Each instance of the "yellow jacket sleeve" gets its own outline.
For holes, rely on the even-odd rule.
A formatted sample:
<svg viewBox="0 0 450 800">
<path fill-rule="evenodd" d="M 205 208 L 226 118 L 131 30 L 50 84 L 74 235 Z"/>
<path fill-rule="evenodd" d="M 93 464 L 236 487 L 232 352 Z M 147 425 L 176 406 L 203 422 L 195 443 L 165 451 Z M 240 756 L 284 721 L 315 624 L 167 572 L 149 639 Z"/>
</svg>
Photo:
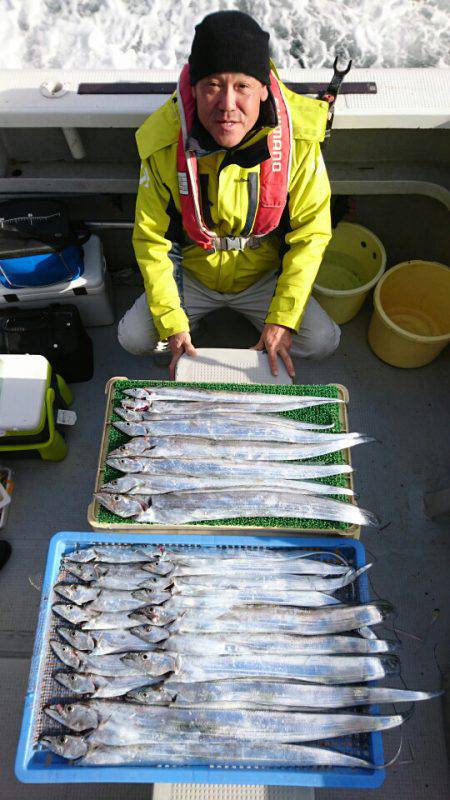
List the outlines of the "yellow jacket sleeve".
<svg viewBox="0 0 450 800">
<path fill-rule="evenodd" d="M 321 263 L 324 251 L 331 237 L 330 186 L 326 169 L 318 142 L 307 143 L 301 140 L 295 140 L 297 167 L 293 158 L 293 173 L 291 177 L 289 189 L 289 229 L 285 235 L 286 251 L 282 260 L 282 269 L 272 301 L 265 322 L 283 325 L 297 331 Z M 303 156 L 300 151 L 306 149 Z"/>
<path fill-rule="evenodd" d="M 139 189 L 137 197 L 135 219 L 132 241 L 137 261 L 143 277 L 149 308 L 159 335 L 163 340 L 174 334 L 189 330 L 188 318 L 181 306 L 181 301 L 173 273 L 173 264 L 168 255 L 173 244 L 165 235 L 169 227 L 170 217 L 167 211 L 170 200 L 170 193 L 158 174 L 151 157 L 142 161 Z"/>
</svg>

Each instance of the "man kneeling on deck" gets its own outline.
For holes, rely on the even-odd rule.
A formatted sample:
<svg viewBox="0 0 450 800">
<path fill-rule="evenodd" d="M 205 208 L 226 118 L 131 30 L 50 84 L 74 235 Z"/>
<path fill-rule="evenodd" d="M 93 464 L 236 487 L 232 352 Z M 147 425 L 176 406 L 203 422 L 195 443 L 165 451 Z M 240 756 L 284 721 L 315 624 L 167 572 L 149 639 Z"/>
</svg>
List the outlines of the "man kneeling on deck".
<svg viewBox="0 0 450 800">
<path fill-rule="evenodd" d="M 277 353 L 294 378 L 293 356 L 323 359 L 338 347 L 340 330 L 309 294 L 331 235 L 329 181 L 319 145 L 325 134 L 328 103 L 295 94 L 283 86 L 269 57 L 269 37 L 250 16 L 233 10 L 210 14 L 197 26 L 188 63 L 181 72 L 177 92 L 141 126 L 136 135 L 142 163 L 133 240 L 146 291 L 120 321 L 118 334 L 121 345 L 135 355 L 153 354 L 159 340 L 167 340 L 172 356 L 169 373 L 174 377 L 175 364 L 182 354 L 196 355 L 191 339 L 200 319 L 214 309 L 226 306 L 234 309 L 249 319 L 261 334 L 255 348 L 267 351 L 272 372 L 277 375 Z"/>
</svg>

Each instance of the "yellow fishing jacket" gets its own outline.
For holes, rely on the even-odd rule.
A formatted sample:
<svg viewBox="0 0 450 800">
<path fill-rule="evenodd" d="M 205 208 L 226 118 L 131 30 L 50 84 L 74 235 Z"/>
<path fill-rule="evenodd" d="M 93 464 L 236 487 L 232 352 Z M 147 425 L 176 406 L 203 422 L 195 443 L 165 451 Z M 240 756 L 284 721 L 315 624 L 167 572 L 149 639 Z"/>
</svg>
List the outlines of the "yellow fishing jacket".
<svg viewBox="0 0 450 800">
<path fill-rule="evenodd" d="M 326 102 L 299 95 L 289 90 L 279 81 L 292 116 L 292 162 L 286 206 L 279 229 L 264 238 L 257 249 L 207 251 L 187 240 L 183 231 L 177 173 L 177 151 L 180 121 L 175 94 L 140 127 L 136 135 L 141 164 L 133 238 L 133 246 L 144 281 L 149 307 L 161 340 L 190 328 L 188 319 L 182 307 L 169 253 L 174 241 L 182 243 L 183 267 L 194 278 L 214 291 L 226 293 L 242 292 L 270 271 L 280 270 L 275 292 L 268 309 L 266 321 L 298 330 L 325 249 L 331 236 L 330 201 L 330 186 L 320 147 L 325 134 L 328 106 Z M 221 149 L 203 129 L 203 139 L 193 131 L 190 145 L 197 153 L 199 178 L 205 215 L 205 222 L 221 236 L 240 236 L 245 226 L 250 209 L 250 185 L 259 189 L 259 180 L 248 177 L 252 172 L 259 176 L 260 163 L 268 156 L 267 139 L 276 127 L 276 116 L 269 99 L 265 104 L 263 124 L 250 132 L 232 152 Z"/>
</svg>

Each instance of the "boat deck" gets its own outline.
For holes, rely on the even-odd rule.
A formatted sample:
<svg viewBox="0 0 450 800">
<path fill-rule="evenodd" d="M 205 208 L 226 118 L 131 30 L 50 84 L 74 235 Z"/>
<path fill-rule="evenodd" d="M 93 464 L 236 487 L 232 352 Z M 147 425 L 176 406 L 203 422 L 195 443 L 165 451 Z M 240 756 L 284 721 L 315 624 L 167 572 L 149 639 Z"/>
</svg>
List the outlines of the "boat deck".
<svg viewBox="0 0 450 800">
<path fill-rule="evenodd" d="M 450 349 L 430 365 L 418 370 L 397 370 L 376 359 L 365 340 L 370 310 L 367 306 L 354 320 L 343 327 L 340 349 L 330 360 L 320 363 L 297 361 L 297 380 L 302 383 L 343 383 L 350 391 L 349 417 L 351 429 L 371 433 L 379 442 L 353 450 L 355 483 L 361 505 L 377 512 L 382 519 L 380 529 L 364 530 L 362 536 L 372 568 L 371 579 L 374 593 L 392 602 L 398 611 L 393 624 L 401 643 L 402 677 L 409 689 L 438 689 L 450 661 L 448 569 L 449 523 L 424 518 L 423 493 L 444 488 L 450 484 L 450 450 L 448 446 L 450 379 Z M 94 342 L 95 376 L 91 382 L 72 385 L 78 422 L 68 433 L 69 453 L 64 462 L 52 464 L 33 460 L 1 460 L 15 470 L 15 487 L 7 526 L 0 536 L 12 542 L 13 554 L 0 575 L 0 642 L 2 751 L 0 777 L 0 796 L 6 800 L 58 800 L 63 797 L 67 800 L 142 800 L 151 796 L 151 785 L 107 785 L 27 786 L 16 782 L 14 764 L 49 538 L 58 530 L 87 530 L 86 514 L 94 483 L 105 402 L 104 385 L 111 376 L 158 379 L 167 377 L 167 369 L 153 366 L 151 360 L 127 355 L 117 343 L 115 326 L 89 329 Z M 417 705 L 413 717 L 403 726 L 403 747 L 398 761 L 388 770 L 386 782 L 376 793 L 377 800 L 424 798 L 446 800 L 450 793 L 442 704 L 440 699 Z M 256 342 L 256 333 L 249 324 L 223 310 L 208 318 L 196 342 L 200 346 L 247 347 Z M 116 286 L 118 319 L 139 289 L 132 286 Z M 394 755 L 399 743 L 399 732 L 384 737 L 386 757 Z M 358 800 L 368 792 L 345 791 L 345 800 Z M 327 800 L 339 792 L 316 790 L 316 797 Z M 281 798 L 280 789 L 267 790 L 267 798 Z M 289 789 L 289 797 L 302 797 L 302 791 Z M 245 789 L 240 797 L 249 797 Z"/>
</svg>

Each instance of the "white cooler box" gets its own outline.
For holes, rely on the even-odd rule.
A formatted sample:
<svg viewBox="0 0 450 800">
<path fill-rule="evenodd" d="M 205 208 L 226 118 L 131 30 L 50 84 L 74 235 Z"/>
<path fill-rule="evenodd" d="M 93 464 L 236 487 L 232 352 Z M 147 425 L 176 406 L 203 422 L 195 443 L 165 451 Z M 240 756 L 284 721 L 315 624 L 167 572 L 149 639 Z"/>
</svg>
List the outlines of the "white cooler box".
<svg viewBox="0 0 450 800">
<path fill-rule="evenodd" d="M 83 245 L 84 257 L 84 272 L 80 277 L 73 281 L 54 284 L 50 286 L 11 290 L 0 284 L 0 308 L 20 306 L 31 308 L 41 308 L 53 302 L 73 304 L 78 307 L 84 326 L 99 326 L 112 324 L 114 320 L 114 311 L 112 301 L 111 278 L 107 272 L 100 239 L 96 235 L 91 235 L 88 241 Z"/>
</svg>

